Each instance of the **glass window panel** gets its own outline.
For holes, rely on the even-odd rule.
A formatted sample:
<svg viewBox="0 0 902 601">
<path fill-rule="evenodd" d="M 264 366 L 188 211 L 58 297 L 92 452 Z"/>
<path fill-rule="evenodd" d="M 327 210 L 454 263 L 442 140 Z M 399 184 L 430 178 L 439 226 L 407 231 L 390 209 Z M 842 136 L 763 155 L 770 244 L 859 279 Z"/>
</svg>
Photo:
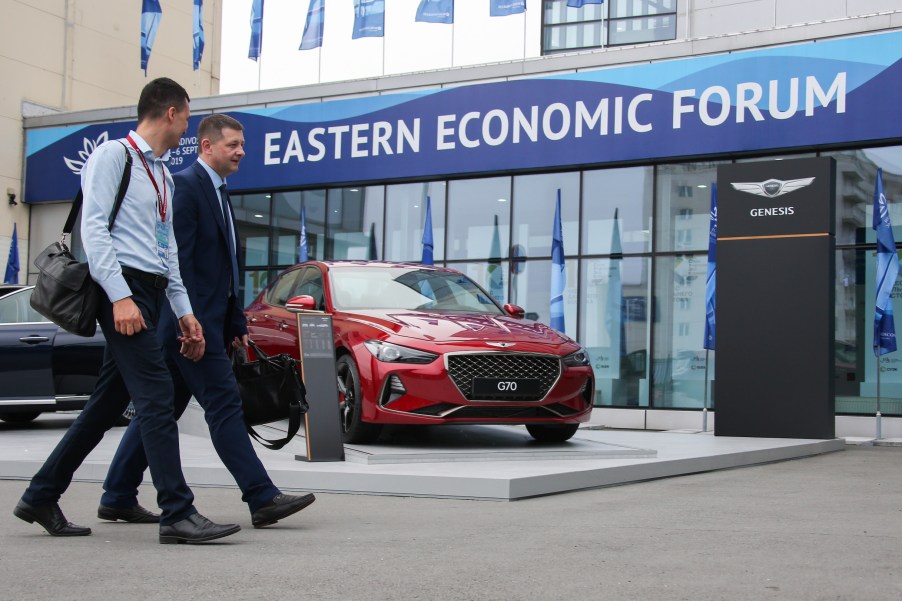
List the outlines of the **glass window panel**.
<svg viewBox="0 0 902 601">
<path fill-rule="evenodd" d="M 655 14 L 660 14 L 675 13 L 676 9 L 676 0 L 606 0 L 610 7 L 609 17 L 612 19 L 616 18 L 633 17 Z"/>
<path fill-rule="evenodd" d="M 666 165 L 659 166 L 657 172 L 657 210 L 655 222 L 655 250 L 660 251 L 674 251 L 707 250 L 709 229 L 711 198 L 711 184 L 716 181 L 716 169 L 718 162 L 697 163 Z"/>
<path fill-rule="evenodd" d="M 527 318 L 546 324 L 550 323 L 551 273 L 551 260 L 517 262 L 518 269 L 510 275 L 511 283 L 511 303 L 518 305 L 525 309 Z M 578 261 L 569 259 L 566 263 L 566 284 L 564 296 L 565 333 L 575 337 L 577 330 L 577 291 Z"/>
<path fill-rule="evenodd" d="M 273 243 L 274 265 L 289 266 L 298 262 L 300 233 L 301 207 L 305 208 L 305 226 L 309 259 L 325 259 L 324 237 L 325 231 L 326 190 L 313 190 L 275 193 L 272 194 L 273 217 Z"/>
<path fill-rule="evenodd" d="M 589 259 L 582 262 L 583 285 L 580 291 L 580 313 L 582 317 L 579 339 L 589 352 L 596 379 L 596 406 L 648 406 L 648 389 L 647 360 L 649 334 L 648 303 L 650 259 L 635 257 L 619 259 Z"/>
<path fill-rule="evenodd" d="M 511 178 L 507 177 L 451 181 L 449 185 L 448 259 L 456 259 L 491 258 L 496 228 L 503 258 L 507 256 L 509 243 Z M 497 216 L 497 228 L 495 226 Z"/>
<path fill-rule="evenodd" d="M 652 167 L 637 167 L 583 172 L 583 204 L 582 237 L 583 254 L 635 253 L 651 251 L 652 204 L 654 187 L 654 171 Z M 615 213 L 620 237 L 620 249 L 612 248 Z"/>
<path fill-rule="evenodd" d="M 243 253 L 243 266 L 248 267 L 267 266 L 270 262 L 269 252 L 270 240 L 270 194 L 248 194 L 230 196 L 232 202 L 241 241 L 240 245 Z"/>
<path fill-rule="evenodd" d="M 275 276 L 276 272 L 264 269 L 251 269 L 243 271 L 243 279 L 241 295 L 241 306 L 245 307 L 251 303 Z"/>
<path fill-rule="evenodd" d="M 431 212 L 434 248 L 433 253 L 435 263 L 444 260 L 445 218 L 445 181 L 390 185 L 386 189 L 385 260 L 421 262 L 422 256 L 422 242 L 426 212 L 426 200 L 428 196 L 431 201 Z"/>
<path fill-rule="evenodd" d="M 381 249 L 383 226 L 384 200 L 384 186 L 356 187 L 332 189 L 328 193 L 328 208 L 330 215 L 326 256 L 331 259 L 376 260 L 384 255 Z"/>
<path fill-rule="evenodd" d="M 652 406 L 659 408 L 703 408 L 707 392 L 707 407 L 713 407 L 713 400 L 711 383 L 714 373 L 714 354 L 709 352 L 708 375 L 709 387 L 705 387 L 706 352 L 703 346 L 706 313 L 705 298 L 707 254 L 689 254 L 669 257 L 658 257 L 656 266 L 655 303 L 654 356 L 650 365 L 652 380 Z"/>
<path fill-rule="evenodd" d="M 609 45 L 633 44 L 658 41 L 672 40 L 676 38 L 676 20 L 675 16 L 648 17 L 615 21 L 611 22 L 609 29 Z"/>
<path fill-rule="evenodd" d="M 507 290 L 509 274 L 509 264 L 505 261 L 493 261 L 491 262 L 465 263 L 456 263 L 451 267 L 462 272 L 484 289 L 497 302 L 502 306 L 509 301 Z"/>
<path fill-rule="evenodd" d="M 561 191 L 561 214 L 562 232 L 565 255 L 576 254 L 579 244 L 579 173 L 575 173 L 518 176 L 514 178 L 513 227 L 513 244 L 518 247 L 512 251 L 515 256 L 535 257 L 550 256 L 558 189 Z"/>
</svg>

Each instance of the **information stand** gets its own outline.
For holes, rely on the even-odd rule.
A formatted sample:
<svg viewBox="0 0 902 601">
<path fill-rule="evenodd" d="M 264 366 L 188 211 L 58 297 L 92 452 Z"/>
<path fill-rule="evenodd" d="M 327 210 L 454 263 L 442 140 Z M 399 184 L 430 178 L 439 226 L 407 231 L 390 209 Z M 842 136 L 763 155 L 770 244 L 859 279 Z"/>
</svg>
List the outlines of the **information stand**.
<svg viewBox="0 0 902 601">
<path fill-rule="evenodd" d="M 344 461 L 344 451 L 340 418 L 335 355 L 334 349 L 332 315 L 315 312 L 298 312 L 297 317 L 302 374 L 305 386 L 309 408 L 305 416 L 305 428 L 307 452 L 306 456 L 296 455 L 295 459 L 309 462 Z"/>
</svg>

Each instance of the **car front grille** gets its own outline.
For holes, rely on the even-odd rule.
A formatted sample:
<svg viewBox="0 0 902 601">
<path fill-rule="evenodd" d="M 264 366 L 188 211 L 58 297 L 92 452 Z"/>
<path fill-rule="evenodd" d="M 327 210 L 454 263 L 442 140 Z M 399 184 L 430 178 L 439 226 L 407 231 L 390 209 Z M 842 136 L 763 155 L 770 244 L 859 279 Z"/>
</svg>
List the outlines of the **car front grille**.
<svg viewBox="0 0 902 601">
<path fill-rule="evenodd" d="M 447 355 L 447 367 L 449 376 L 467 400 L 475 401 L 482 400 L 511 401 L 516 402 L 543 400 L 560 376 L 561 368 L 560 358 L 550 355 L 511 353 L 464 353 Z M 473 395 L 473 378 L 528 379 L 535 379 L 539 381 L 538 392 L 534 395 L 513 398 L 502 395 L 495 396 L 479 395 L 479 399 Z"/>
</svg>

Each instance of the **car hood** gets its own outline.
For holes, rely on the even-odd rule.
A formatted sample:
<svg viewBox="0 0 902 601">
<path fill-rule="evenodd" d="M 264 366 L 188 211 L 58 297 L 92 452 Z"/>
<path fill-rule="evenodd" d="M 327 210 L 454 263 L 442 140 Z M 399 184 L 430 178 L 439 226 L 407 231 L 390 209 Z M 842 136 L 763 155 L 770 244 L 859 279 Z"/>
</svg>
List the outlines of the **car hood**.
<svg viewBox="0 0 902 601">
<path fill-rule="evenodd" d="M 519 319 L 505 315 L 490 315 L 475 313 L 461 313 L 431 312 L 407 310 L 357 310 L 343 314 L 346 319 L 370 325 L 391 335 L 438 343 L 489 342 L 524 342 L 559 346 L 572 341 L 544 324 L 525 319 Z"/>
</svg>

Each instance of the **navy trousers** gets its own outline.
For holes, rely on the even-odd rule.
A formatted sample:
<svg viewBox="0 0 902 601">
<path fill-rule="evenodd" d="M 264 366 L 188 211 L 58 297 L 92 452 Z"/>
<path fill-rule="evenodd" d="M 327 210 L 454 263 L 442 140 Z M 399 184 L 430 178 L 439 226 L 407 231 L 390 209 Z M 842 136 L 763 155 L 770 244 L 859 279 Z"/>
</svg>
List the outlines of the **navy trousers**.
<svg viewBox="0 0 902 601">
<path fill-rule="evenodd" d="M 242 500 L 248 503 L 251 513 L 270 502 L 280 491 L 272 482 L 254 450 L 246 430 L 239 392 L 230 361 L 222 345 L 214 343 L 207 346 L 204 357 L 196 363 L 179 355 L 177 345 L 171 341 L 164 344 L 167 364 L 170 368 L 175 392 L 175 419 L 181 416 L 193 394 L 203 409 L 214 447 L 223 463 L 235 479 L 242 493 Z M 148 463 L 142 443 L 141 425 L 133 422 L 125 432 L 112 462 L 103 486 L 105 491 L 101 499 L 102 504 L 110 507 L 127 508 L 137 505 L 137 491 Z"/>
<path fill-rule="evenodd" d="M 193 505 L 194 497 L 184 478 L 180 463 L 178 430 L 173 410 L 173 383 L 166 365 L 156 329 L 163 303 L 167 302 L 164 292 L 126 276 L 135 302 L 143 315 L 147 329 L 133 336 L 121 335 L 115 331 L 111 302 L 102 294 L 99 322 L 106 339 L 104 360 L 96 387 L 84 409 L 68 430 L 31 482 L 22 498 L 27 503 L 36 506 L 57 502 L 68 487 L 75 471 L 113 425 L 131 399 L 137 412 L 132 424 L 140 428 L 140 445 L 145 452 L 161 511 L 161 524 L 166 525 L 179 521 L 197 512 Z"/>
</svg>

